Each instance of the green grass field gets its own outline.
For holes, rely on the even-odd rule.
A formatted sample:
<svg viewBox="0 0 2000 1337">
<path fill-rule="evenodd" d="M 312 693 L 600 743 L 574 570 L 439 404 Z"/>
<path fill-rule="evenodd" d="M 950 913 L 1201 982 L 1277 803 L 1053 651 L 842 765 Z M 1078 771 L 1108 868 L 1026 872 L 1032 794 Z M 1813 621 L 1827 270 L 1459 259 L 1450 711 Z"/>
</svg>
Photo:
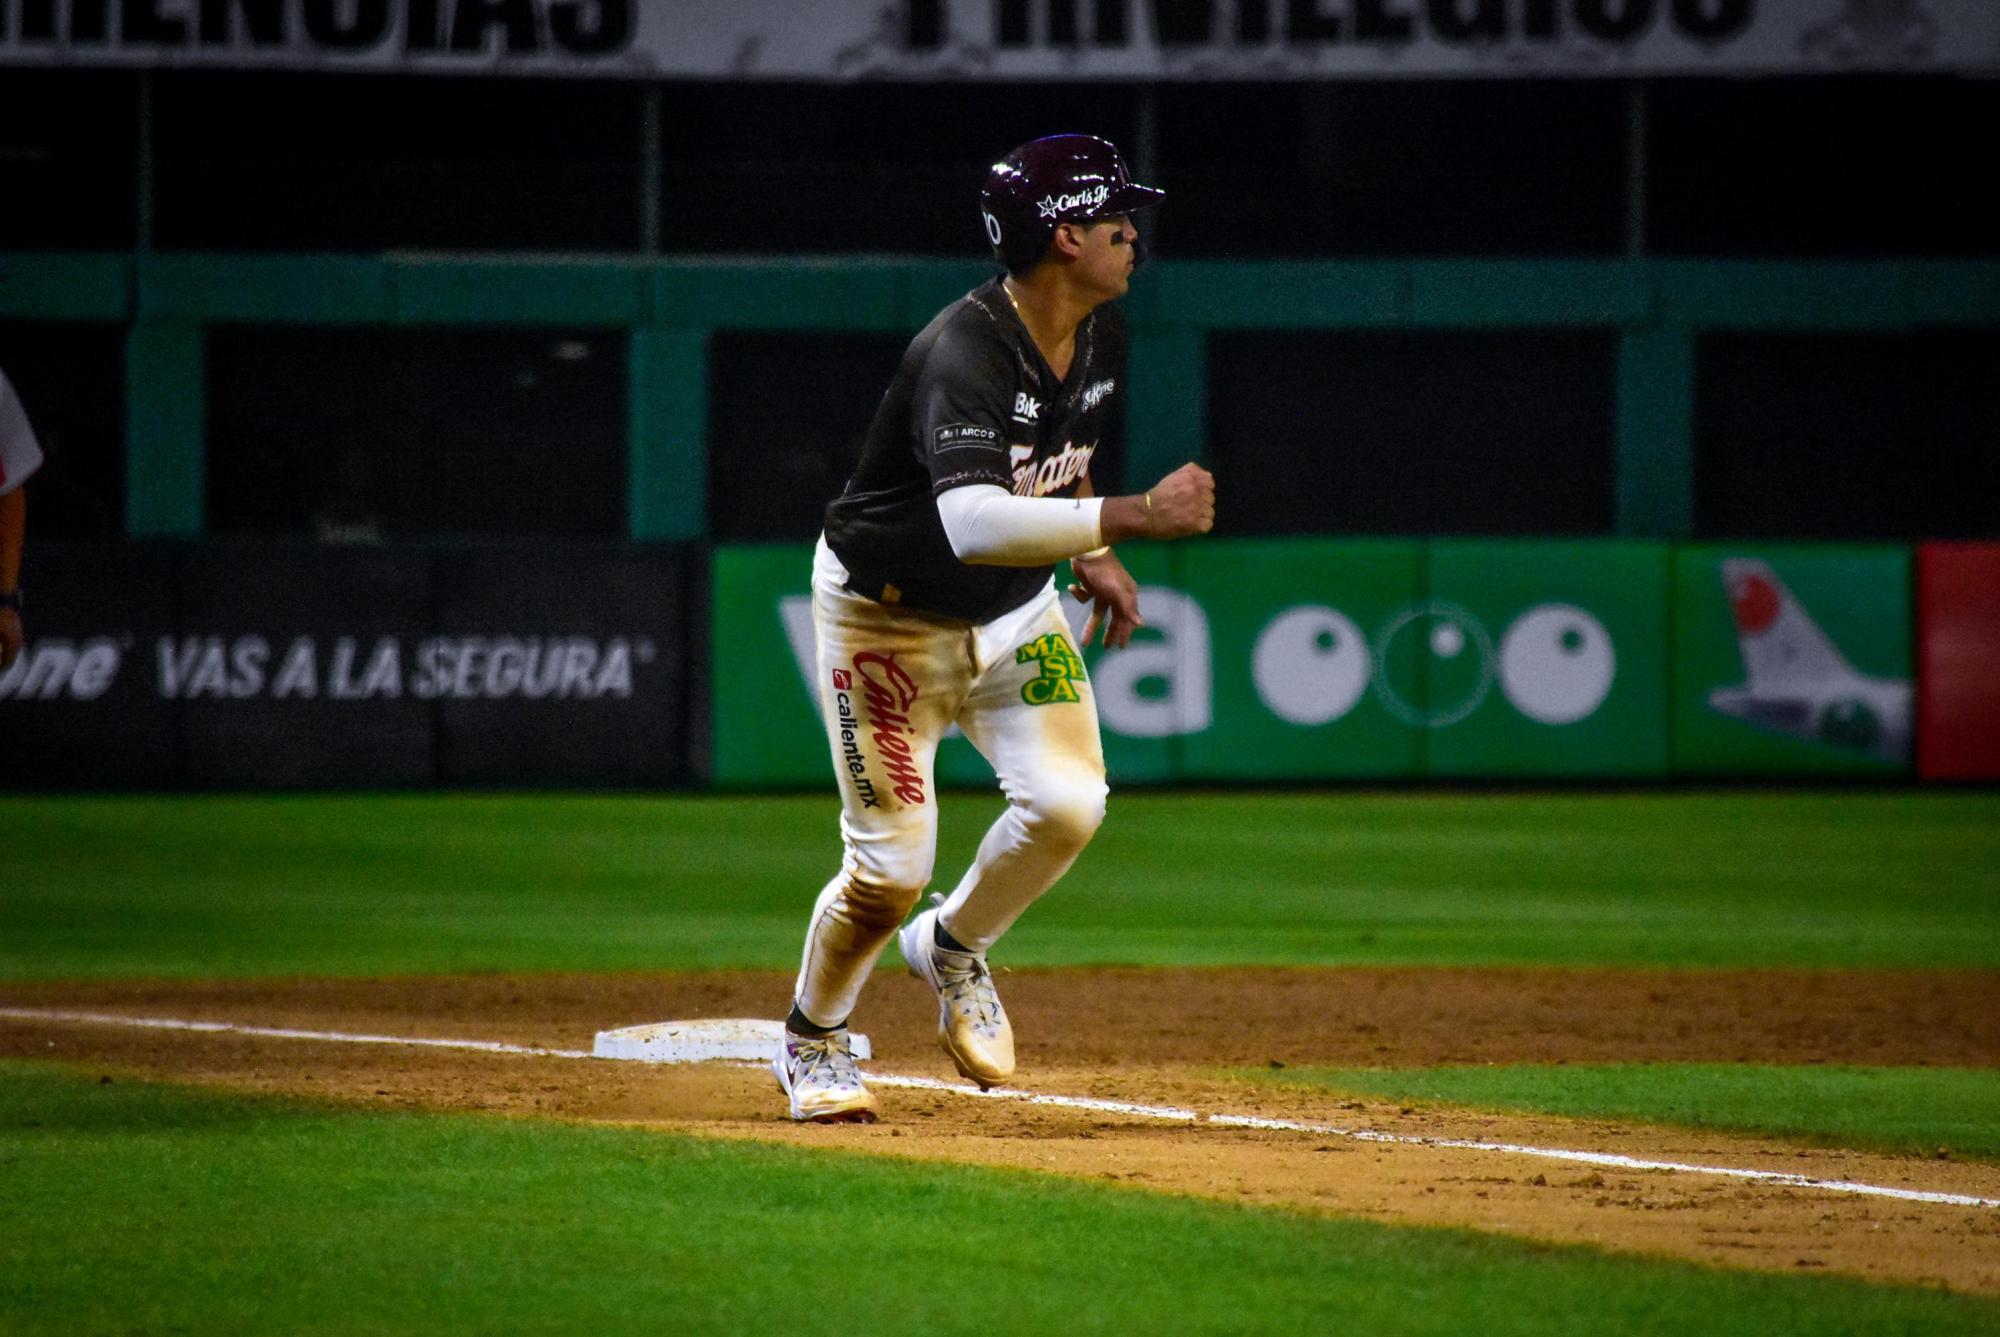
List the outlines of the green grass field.
<svg viewBox="0 0 2000 1337">
<path fill-rule="evenodd" d="M 1256 1069 L 1240 1075 L 1343 1094 L 1470 1108 L 1636 1121 L 1768 1135 L 1819 1144 L 1934 1156 L 1941 1147 L 1955 1155 L 2000 1159 L 2000 1069 L 1744 1064 L 1661 1063 L 1457 1066 L 1416 1069 Z"/>
<path fill-rule="evenodd" d="M 1008 940 L 1012 964 L 1474 964 L 2000 966 L 2000 796 L 1981 794 L 1410 795 L 1217 793 L 1116 795 L 1107 825 L 1071 875 Z M 836 805 L 826 797 L 640 798 L 478 796 L 0 799 L 0 828 L 8 833 L 8 885 L 0 903 L 0 978 L 366 974 L 479 970 L 609 970 L 792 965 L 806 908 L 837 862 Z M 947 796 L 939 878 L 948 886 L 998 807 L 990 795 Z"/>
<path fill-rule="evenodd" d="M 1206 1333 L 1536 1334 L 1581 1331 L 1633 1334 L 1938 1333 L 1994 1331 L 2000 1303 L 1833 1279 L 1732 1273 L 1444 1231 L 1292 1216 L 1020 1174 L 481 1118 L 362 1113 L 153 1087 L 20 1064 L 0 1068 L 0 1155 L 12 1228 L 0 1232 L 0 1326 L 11 1332 L 543 1332 L 719 1334 Z"/>
<path fill-rule="evenodd" d="M 1446 1231 L 1311 1219 L 1032 1176 L 468 1116 L 413 1116 L 150 1087 L 37 1064 L 0 1064 L 0 1330 L 27 1332 L 505 1331 L 870 1332 L 2000 1332 L 2000 1302 L 1806 1276 L 1741 1274 Z M 2000 795 L 1919 793 L 1487 794 L 1125 794 L 1075 873 L 1008 940 L 1011 963 L 1476 964 L 2000 968 Z M 836 858 L 832 801 L 789 797 L 290 796 L 0 798 L 0 981 L 792 966 L 806 909 Z M 1991 1071 L 1576 1067 L 1282 1074 L 1357 1093 L 1781 1131 L 1867 1145 L 1948 1144 L 1969 1154 L 1994 1154 Z M 988 796 L 948 796 L 940 879 L 952 878 L 996 808 Z"/>
</svg>

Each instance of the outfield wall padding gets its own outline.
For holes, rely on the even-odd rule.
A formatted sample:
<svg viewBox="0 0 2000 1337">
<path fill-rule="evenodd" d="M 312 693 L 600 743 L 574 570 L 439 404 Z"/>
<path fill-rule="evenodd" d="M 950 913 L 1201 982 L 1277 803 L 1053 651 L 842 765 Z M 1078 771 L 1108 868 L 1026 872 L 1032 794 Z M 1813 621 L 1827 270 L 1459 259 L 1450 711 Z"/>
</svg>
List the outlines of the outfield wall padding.
<svg viewBox="0 0 2000 1337">
<path fill-rule="evenodd" d="M 0 785 L 12 788 L 362 788 L 461 785 L 661 786 L 689 779 L 687 551 L 610 545 L 322 547 L 288 543 L 101 545 L 32 543 L 24 570 L 30 649 L 0 680 Z"/>
<path fill-rule="evenodd" d="M 1900 547 L 1832 545 L 1681 544 L 1674 553 L 1673 771 L 1688 776 L 1800 775 L 1892 778 L 1910 773 L 1914 720 L 1909 550 Z"/>
<path fill-rule="evenodd" d="M 1918 770 L 1923 779 L 1954 780 L 2000 780 L 2000 543 L 1927 543 L 1917 549 L 1917 631 L 1921 676 Z"/>
<path fill-rule="evenodd" d="M 157 672 L 145 661 L 161 639 L 173 636 L 179 627 L 176 551 L 167 544 L 60 545 L 30 542 L 24 555 L 23 583 L 28 650 L 0 678 L 0 787 L 30 789 L 79 788 L 166 788 L 179 783 L 182 773 L 182 709 L 156 690 Z"/>
<path fill-rule="evenodd" d="M 2000 775 L 2000 706 L 1989 670 L 2000 639 L 2000 545 L 1929 545 L 1915 566 L 1923 602 L 1913 625 L 1911 553 L 1898 547 L 1310 538 L 1131 545 L 1147 625 L 1123 651 L 1086 648 L 1110 772 L 1119 783 L 1733 777 L 1907 778 L 1978 779 Z M 30 651 L 0 679 L 0 783 L 9 788 L 356 788 L 443 785 L 823 787 L 830 762 L 816 711 L 808 545 L 683 546 L 526 544 L 332 547 L 272 542 L 30 544 L 26 573 Z M 963 737 L 942 744 L 936 774 L 944 784 L 990 784 L 991 769 Z M 1914 670 L 1915 625 L 1923 632 L 1922 682 Z M 1085 610 L 1065 599 L 1074 631 Z"/>
<path fill-rule="evenodd" d="M 1588 778 L 1764 775 L 1893 777 L 1909 773 L 1911 663 L 1908 553 L 1894 548 L 1673 545 L 1652 542 L 1293 539 L 1134 545 L 1129 559 L 1148 624 L 1124 651 L 1086 647 L 1111 776 L 1121 782 Z M 810 690 L 813 651 L 805 544 L 717 548 L 713 565 L 714 780 L 725 785 L 817 785 L 830 765 Z M 937 774 L 943 783 L 984 783 L 992 774 L 962 738 L 941 746 Z M 1725 570 L 1756 586 L 1747 603 L 1732 594 Z"/>
</svg>

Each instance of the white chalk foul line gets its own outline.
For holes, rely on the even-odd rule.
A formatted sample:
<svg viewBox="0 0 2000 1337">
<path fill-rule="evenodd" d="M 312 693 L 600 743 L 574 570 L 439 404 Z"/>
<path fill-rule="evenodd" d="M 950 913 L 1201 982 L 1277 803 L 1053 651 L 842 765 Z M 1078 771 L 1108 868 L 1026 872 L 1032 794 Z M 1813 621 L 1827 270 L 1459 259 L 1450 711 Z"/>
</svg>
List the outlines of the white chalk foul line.
<svg viewBox="0 0 2000 1337">
<path fill-rule="evenodd" d="M 1610 1168 L 1675 1172 L 1727 1177 L 1783 1186 L 1921 1202 L 1978 1207 L 2000 1207 L 2000 1199 L 1907 1189 L 1752 1169 L 1644 1159 L 1615 1154 L 1482 1141 L 1397 1134 L 1261 1116 L 1203 1113 L 1185 1108 L 1136 1104 L 1111 1100 L 1051 1095 L 998 1087 L 987 1090 L 926 1078 L 870 1073 L 868 1080 L 877 1085 L 949 1091 L 974 1096 L 1115 1113 L 1152 1119 L 1276 1131 L 1298 1132 L 1375 1143 L 1430 1147 L 1517 1155 Z"/>
<path fill-rule="evenodd" d="M 426 1047 L 576 1059 L 594 1057 L 587 1051 L 556 1049 L 484 1041 L 310 1031 L 218 1022 L 17 1008 L 0 1008 L 0 1018 L 108 1025 L 326 1042 Z"/>
<path fill-rule="evenodd" d="M 2000 1208 L 2000 1198 L 1897 1188 L 1854 1181 L 1825 1179 L 1773 1171 L 1637 1158 L 1616 1154 L 1483 1141 L 1398 1134 L 1262 1116 L 1206 1113 L 1188 1108 L 1035 1092 L 1003 1087 L 987 1089 L 925 1077 L 871 1072 L 867 1080 L 878 1086 L 937 1091 L 973 1097 L 1218 1127 L 1294 1132 L 1373 1143 L 1464 1150 L 1522 1156 L 1608 1168 L 1716 1176 L 1802 1189 L 1965 1207 Z M 593 1059 L 591 1052 L 485 1041 L 328 1032 L 217 1022 L 22 1008 L 0 1008 L 0 1019 L 106 1025 L 338 1043 L 409 1046 L 567 1059 Z M 762 1063 L 739 1063 L 732 1066 L 763 1068 Z"/>
</svg>

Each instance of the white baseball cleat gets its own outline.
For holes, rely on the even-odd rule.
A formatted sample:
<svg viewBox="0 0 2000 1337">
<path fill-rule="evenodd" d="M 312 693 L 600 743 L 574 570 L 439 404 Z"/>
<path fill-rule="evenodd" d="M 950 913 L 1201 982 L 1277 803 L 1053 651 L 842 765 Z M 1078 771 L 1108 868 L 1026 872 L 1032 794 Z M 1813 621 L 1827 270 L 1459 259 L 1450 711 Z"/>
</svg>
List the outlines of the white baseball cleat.
<svg viewBox="0 0 2000 1337">
<path fill-rule="evenodd" d="M 939 1034 L 942 1047 L 962 1074 L 986 1089 L 998 1084 L 1013 1074 L 1015 1061 L 1012 1031 L 983 954 L 950 951 L 935 944 L 937 906 L 909 921 L 899 932 L 899 945 L 911 974 L 929 984 L 938 994 L 940 1006 Z"/>
<path fill-rule="evenodd" d="M 873 1123 L 877 1120 L 877 1100 L 863 1082 L 852 1054 L 848 1032 L 844 1027 L 821 1037 L 802 1036 L 787 1031 L 772 1061 L 772 1071 L 789 1098 L 790 1117 L 796 1121 Z"/>
</svg>

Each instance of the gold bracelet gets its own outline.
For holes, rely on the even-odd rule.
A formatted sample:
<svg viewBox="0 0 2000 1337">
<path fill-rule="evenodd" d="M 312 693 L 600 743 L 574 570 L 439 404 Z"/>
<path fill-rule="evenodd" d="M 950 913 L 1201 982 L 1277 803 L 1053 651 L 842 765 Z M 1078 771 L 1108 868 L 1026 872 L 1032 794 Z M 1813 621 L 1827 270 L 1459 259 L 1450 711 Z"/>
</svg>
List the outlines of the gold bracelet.
<svg viewBox="0 0 2000 1337">
<path fill-rule="evenodd" d="M 1145 510 L 1149 513 L 1153 510 L 1153 506 L 1150 491 L 1147 491 L 1144 495 Z"/>
</svg>

